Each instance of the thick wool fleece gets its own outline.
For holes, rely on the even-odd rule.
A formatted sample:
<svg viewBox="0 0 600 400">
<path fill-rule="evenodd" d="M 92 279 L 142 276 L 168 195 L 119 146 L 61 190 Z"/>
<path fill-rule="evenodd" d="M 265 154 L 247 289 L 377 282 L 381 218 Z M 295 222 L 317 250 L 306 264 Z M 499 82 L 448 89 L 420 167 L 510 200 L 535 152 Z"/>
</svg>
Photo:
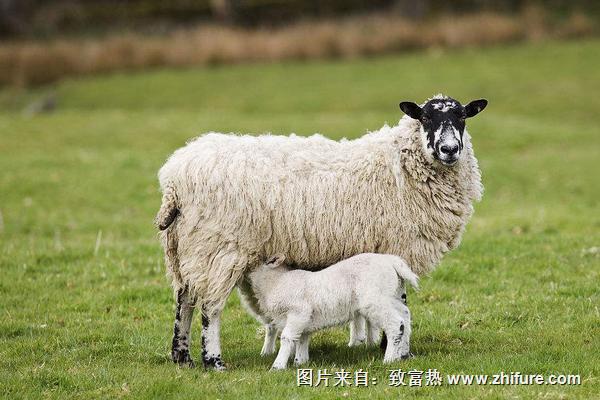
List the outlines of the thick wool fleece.
<svg viewBox="0 0 600 400">
<path fill-rule="evenodd" d="M 364 252 L 395 254 L 403 257 L 418 276 L 430 272 L 438 263 L 443 254 L 459 245 L 463 231 L 473 211 L 472 203 L 482 197 L 480 173 L 468 133 L 464 133 L 464 152 L 456 165 L 448 167 L 431 160 L 423 149 L 419 121 L 404 116 L 396 127 L 387 126 L 354 140 L 333 141 L 320 135 L 306 137 L 265 135 L 256 137 L 210 133 L 193 140 L 173 154 L 159 172 L 159 181 L 167 202 L 176 203 L 179 213 L 169 228 L 160 233 L 174 290 L 187 285 L 202 303 L 207 313 L 219 308 L 244 272 L 254 267 L 271 254 L 283 253 L 289 263 L 303 269 L 319 269 Z M 163 205 L 156 220 L 166 221 L 173 210 Z"/>
</svg>

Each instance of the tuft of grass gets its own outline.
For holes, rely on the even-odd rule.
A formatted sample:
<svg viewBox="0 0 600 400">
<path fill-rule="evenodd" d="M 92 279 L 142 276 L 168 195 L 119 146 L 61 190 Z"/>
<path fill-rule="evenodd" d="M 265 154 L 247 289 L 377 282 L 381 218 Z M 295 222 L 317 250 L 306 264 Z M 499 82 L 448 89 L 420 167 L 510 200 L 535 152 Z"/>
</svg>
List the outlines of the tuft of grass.
<svg viewBox="0 0 600 400">
<path fill-rule="evenodd" d="M 26 116 L 18 112 L 22 105 L 45 94 L 49 89 L 0 92 L 0 209 L 3 223 L 0 232 L 0 388 L 4 396 L 19 398 L 340 398 L 594 398 L 600 390 L 599 207 L 600 189 L 596 172 L 600 149 L 598 111 L 600 41 L 544 43 L 451 52 L 433 52 L 340 62 L 262 64 L 204 69 L 166 70 L 63 81 L 51 89 L 58 103 L 53 112 Z M 412 345 L 416 358 L 384 367 L 378 348 L 348 349 L 345 327 L 314 335 L 310 368 L 365 370 L 379 382 L 369 387 L 296 387 L 296 372 L 268 373 L 273 358 L 259 358 L 261 340 L 257 323 L 241 309 L 237 295 L 231 296 L 223 320 L 223 352 L 231 370 L 225 373 L 175 368 L 168 358 L 174 303 L 165 277 L 162 256 L 152 221 L 160 201 L 155 174 L 168 155 L 190 138 L 207 130 L 309 134 L 317 131 L 334 138 L 355 137 L 401 117 L 397 105 L 400 100 L 421 100 L 440 91 L 464 101 L 485 96 L 491 102 L 485 112 L 468 122 L 487 190 L 458 250 L 449 254 L 431 277 L 423 279 L 420 292 L 408 294 L 414 321 Z M 461 373 L 581 374 L 580 386 L 494 386 L 388 387 L 389 369 L 417 370 L 438 369 L 443 375 Z M 193 334 L 193 355 L 199 360 L 199 322 Z"/>
</svg>

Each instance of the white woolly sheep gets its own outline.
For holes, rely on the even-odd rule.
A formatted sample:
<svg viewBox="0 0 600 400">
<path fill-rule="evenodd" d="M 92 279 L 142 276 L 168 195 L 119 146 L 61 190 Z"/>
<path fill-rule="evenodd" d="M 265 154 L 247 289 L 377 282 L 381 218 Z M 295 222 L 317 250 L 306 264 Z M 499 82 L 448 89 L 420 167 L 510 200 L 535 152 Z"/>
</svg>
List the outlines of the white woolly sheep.
<svg viewBox="0 0 600 400">
<path fill-rule="evenodd" d="M 275 329 L 281 331 L 280 350 L 273 364 L 272 369 L 286 369 L 289 357 L 295 348 L 295 364 L 299 365 L 309 361 L 308 345 L 311 332 L 345 323 L 359 315 L 375 326 L 381 327 L 389 338 L 384 358 L 386 364 L 409 356 L 409 348 L 411 329 L 410 313 L 401 298 L 406 281 L 416 288 L 418 278 L 408 267 L 403 259 L 397 256 L 380 254 L 361 254 L 348 258 L 318 272 L 293 269 L 284 264 L 285 257 L 277 254 L 248 274 L 248 280 L 255 296 L 260 314 Z"/>
<path fill-rule="evenodd" d="M 270 254 L 284 254 L 289 263 L 297 268 L 317 270 L 360 253 L 383 253 L 401 256 L 418 276 L 428 272 L 437 265 L 443 254 L 457 246 L 473 211 L 473 202 L 480 199 L 483 190 L 478 166 L 464 121 L 484 109 L 488 101 L 476 100 L 463 107 L 457 100 L 438 95 L 421 106 L 404 101 L 399 107 L 407 114 L 395 127 L 386 126 L 355 140 L 334 141 L 315 134 L 309 137 L 263 135 L 258 137 L 209 133 L 194 140 L 175 152 L 158 172 L 163 198 L 156 220 L 161 232 L 168 273 L 177 296 L 177 306 L 172 355 L 173 361 L 185 365 L 193 365 L 189 353 L 189 337 L 194 303 L 201 305 L 203 317 L 203 362 L 206 367 L 222 369 L 220 338 L 220 315 L 229 294 L 245 273 L 256 267 Z"/>
</svg>

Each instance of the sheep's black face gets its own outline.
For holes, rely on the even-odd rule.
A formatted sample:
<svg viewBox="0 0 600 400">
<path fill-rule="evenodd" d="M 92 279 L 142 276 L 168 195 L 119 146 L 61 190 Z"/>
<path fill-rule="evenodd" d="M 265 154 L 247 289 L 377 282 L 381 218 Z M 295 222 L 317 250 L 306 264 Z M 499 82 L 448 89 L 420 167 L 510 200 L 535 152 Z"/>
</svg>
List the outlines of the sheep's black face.
<svg viewBox="0 0 600 400">
<path fill-rule="evenodd" d="M 400 102 L 400 109 L 413 119 L 417 119 L 421 124 L 421 128 L 424 150 L 436 160 L 447 166 L 451 166 L 457 163 L 463 150 L 463 136 L 465 128 L 465 119 L 475 116 L 487 106 L 487 100 L 482 99 L 473 101 L 463 107 L 460 102 L 448 97 L 431 99 L 421 107 L 413 102 Z"/>
</svg>

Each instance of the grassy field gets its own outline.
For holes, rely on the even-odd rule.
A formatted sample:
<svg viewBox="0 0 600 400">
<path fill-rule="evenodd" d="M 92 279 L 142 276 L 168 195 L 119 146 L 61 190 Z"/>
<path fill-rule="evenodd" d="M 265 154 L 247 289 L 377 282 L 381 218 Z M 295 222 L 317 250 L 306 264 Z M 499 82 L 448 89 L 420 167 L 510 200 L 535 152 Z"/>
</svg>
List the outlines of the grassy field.
<svg viewBox="0 0 600 400">
<path fill-rule="evenodd" d="M 65 81 L 55 87 L 24 92 L 0 91 L 0 392 L 6 398 L 264 398 L 268 399 L 337 397 L 426 398 L 600 398 L 600 221 L 598 163 L 600 159 L 600 69 L 600 40 L 505 47 L 449 53 L 425 53 L 339 63 L 335 62 L 256 65 L 177 71 L 167 70 Z M 469 122 L 486 189 L 460 248 L 447 256 L 432 277 L 423 279 L 421 291 L 408 297 L 414 318 L 413 350 L 417 358 L 383 367 L 378 349 L 347 349 L 347 331 L 342 328 L 316 335 L 312 345 L 312 368 L 367 370 L 378 382 L 367 387 L 296 387 L 296 371 L 268 373 L 272 358 L 260 359 L 261 337 L 258 324 L 241 309 L 236 295 L 231 297 L 223 322 L 223 350 L 230 371 L 224 373 L 176 368 L 168 358 L 174 309 L 152 220 L 160 202 L 155 175 L 167 156 L 191 137 L 208 130 L 312 134 L 315 130 L 333 138 L 353 137 L 399 119 L 398 101 L 421 100 L 441 90 L 463 101 L 486 96 L 491 101 L 487 110 Z M 581 385 L 393 387 L 387 385 L 390 368 L 425 370 L 436 367 L 442 374 L 495 374 L 501 371 L 543 374 L 581 374 Z M 55 113 L 27 117 L 20 114 L 21 107 L 52 89 L 59 103 Z M 194 341 L 193 354 L 199 362 L 199 340 Z"/>
</svg>

